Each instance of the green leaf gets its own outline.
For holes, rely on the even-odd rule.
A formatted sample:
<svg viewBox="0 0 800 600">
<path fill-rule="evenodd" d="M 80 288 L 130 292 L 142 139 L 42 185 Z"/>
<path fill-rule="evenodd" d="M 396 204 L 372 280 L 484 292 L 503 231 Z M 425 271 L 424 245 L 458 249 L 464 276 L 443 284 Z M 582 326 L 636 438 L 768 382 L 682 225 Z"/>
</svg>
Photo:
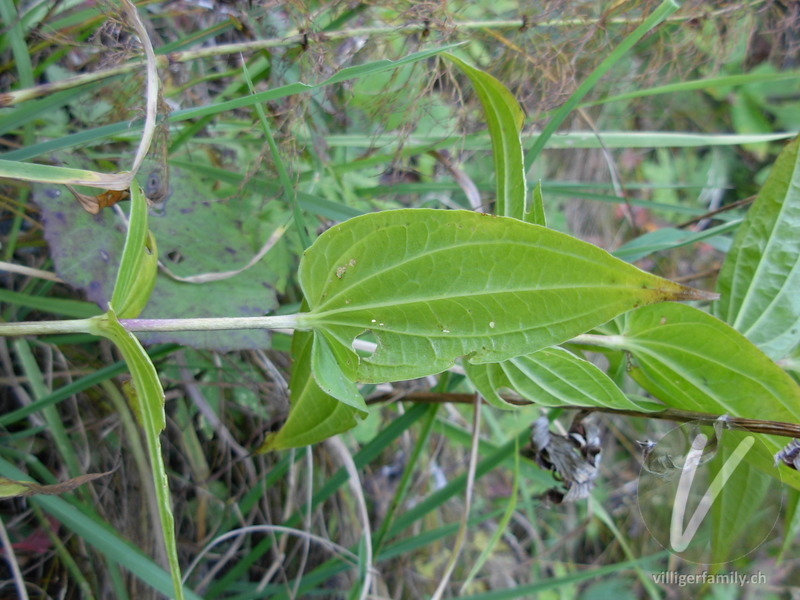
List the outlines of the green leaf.
<svg viewBox="0 0 800 600">
<path fill-rule="evenodd" d="M 636 261 L 655 252 L 676 248 L 709 239 L 736 229 L 740 226 L 741 221 L 736 219 L 709 228 L 701 231 L 689 231 L 668 227 L 663 227 L 644 234 L 622 245 L 614 251 L 612 255 L 627 261 Z"/>
<path fill-rule="evenodd" d="M 649 392 L 670 406 L 679 409 L 750 418 L 797 422 L 800 417 L 800 388 L 794 380 L 742 335 L 720 320 L 692 307 L 677 303 L 645 307 L 631 312 L 622 319 L 622 335 L 614 337 L 620 347 L 630 352 L 632 358 L 629 374 Z"/>
<path fill-rule="evenodd" d="M 26 181 L 31 181 L 44 183 L 82 185 L 100 188 L 105 186 L 114 176 L 87 170 L 75 169 L 63 167 L 22 162 L 0 159 L 0 177 Z"/>
<path fill-rule="evenodd" d="M 497 79 L 467 64 L 451 54 L 442 54 L 443 58 L 451 61 L 465 73 L 473 85 L 483 108 L 491 140 L 497 190 L 495 211 L 496 215 L 512 217 L 523 220 L 525 216 L 526 186 L 523 153 L 520 136 L 524 119 L 524 112 L 510 91 Z"/>
<path fill-rule="evenodd" d="M 147 202 L 140 186 L 134 183 L 131 189 L 131 209 L 129 221 L 129 228 L 110 304 L 120 318 L 134 318 L 140 314 L 146 305 L 155 284 L 158 266 L 157 250 L 155 240 L 147 228 Z"/>
<path fill-rule="evenodd" d="M 350 429 L 356 425 L 357 409 L 341 402 L 324 392 L 312 375 L 311 356 L 314 336 L 311 332 L 295 331 L 292 342 L 293 365 L 289 384 L 291 396 L 291 409 L 286 422 L 277 433 L 268 434 L 256 453 L 304 446 L 316 443 Z"/>
<path fill-rule="evenodd" d="M 6 303 L 50 313 L 77 318 L 86 318 L 98 315 L 100 311 L 95 304 L 85 301 L 25 294 L 5 289 L 0 289 L 0 302 Z"/>
<path fill-rule="evenodd" d="M 797 232 L 800 228 L 800 137 L 784 148 L 774 164 L 767 180 L 739 229 L 721 270 L 717 286 L 721 296 L 714 308 L 714 314 L 733 326 L 772 358 L 778 359 L 788 354 L 800 341 L 800 237 Z"/>
<path fill-rule="evenodd" d="M 492 364 L 464 364 L 466 373 L 480 394 L 489 402 L 499 408 L 513 408 L 513 404 L 506 402 L 497 392 L 504 388 L 514 392 L 524 399 L 543 406 L 599 406 L 617 409 L 642 410 L 640 406 L 628 399 L 606 374 L 592 363 L 576 356 L 563 348 L 555 347 Z"/>
<path fill-rule="evenodd" d="M 440 372 L 451 366 L 458 357 L 466 357 L 473 363 L 498 362 L 563 342 L 637 306 L 667 300 L 708 298 L 708 294 L 653 276 L 615 258 L 599 248 L 561 233 L 513 219 L 462 211 L 407 209 L 362 215 L 329 229 L 305 252 L 298 275 L 311 312 L 298 315 L 298 328 L 323 331 L 347 377 L 355 381 L 376 382 L 411 379 Z M 372 330 L 378 345 L 374 355 L 361 359 L 352 348 L 353 339 Z"/>
<path fill-rule="evenodd" d="M 604 131 L 599 135 L 592 131 L 569 131 L 550 135 L 546 144 L 546 149 L 625 148 L 687 148 L 713 146 L 734 146 L 758 142 L 772 142 L 792 138 L 795 133 L 749 134 L 703 134 L 680 132 L 638 131 Z M 460 135 L 442 139 L 442 135 L 428 134 L 416 134 L 405 136 L 400 141 L 396 133 L 374 134 L 360 134 L 329 134 L 321 138 L 329 147 L 372 148 L 379 146 L 385 152 L 396 152 L 402 147 L 405 152 L 417 154 L 436 148 L 456 147 L 460 150 L 486 150 L 492 145 L 485 134 Z M 543 134 L 526 132 L 522 134 L 523 142 L 536 142 Z M 301 140 L 312 139 L 300 137 Z"/>
<path fill-rule="evenodd" d="M 164 393 L 155 367 L 136 337 L 123 328 L 112 309 L 105 314 L 92 319 L 92 333 L 109 339 L 117 346 L 131 373 L 138 403 L 137 411 L 145 434 L 155 490 L 159 517 L 176 598 L 183 599 L 173 516 L 171 506 L 169 486 L 162 454 L 159 435 L 166 425 L 164 409 Z"/>
<path fill-rule="evenodd" d="M 525 214 L 525 221 L 531 223 L 546 226 L 546 216 L 544 210 L 544 200 L 542 190 L 542 183 L 540 179 L 532 191 L 531 210 Z"/>
<path fill-rule="evenodd" d="M 361 412 L 362 416 L 366 416 L 368 409 L 364 400 L 354 383 L 346 377 L 339 365 L 330 346 L 322 333 L 315 333 L 313 337 L 311 361 L 312 365 L 312 374 L 318 386 L 326 393 L 343 403 Z"/>
</svg>

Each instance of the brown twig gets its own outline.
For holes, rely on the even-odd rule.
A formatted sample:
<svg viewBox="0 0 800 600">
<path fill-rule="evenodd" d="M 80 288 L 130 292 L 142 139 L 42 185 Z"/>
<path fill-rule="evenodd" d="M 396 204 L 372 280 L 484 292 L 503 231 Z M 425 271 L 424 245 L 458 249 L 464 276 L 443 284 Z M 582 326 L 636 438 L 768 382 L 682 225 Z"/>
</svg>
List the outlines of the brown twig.
<svg viewBox="0 0 800 600">
<path fill-rule="evenodd" d="M 587 407 L 571 406 L 566 408 L 594 412 L 598 412 L 642 418 L 665 420 L 680 422 L 698 422 L 709 425 L 713 425 L 721 415 L 666 408 L 657 412 L 649 412 L 601 407 Z M 730 429 L 794 438 L 800 438 L 800 424 L 727 416 L 726 423 Z M 421 403 L 449 403 L 470 404 L 474 403 L 474 394 L 421 392 L 421 391 L 406 393 L 399 400 Z M 367 404 L 375 404 L 399 398 L 394 394 L 375 397 L 368 400 Z M 502 397 L 507 403 L 519 406 L 526 406 L 534 403 L 516 398 Z"/>
<path fill-rule="evenodd" d="M 692 218 L 692 219 L 676 225 L 676 228 L 683 229 L 703 220 L 707 219 L 721 213 L 726 212 L 750 204 L 755 200 L 756 196 L 754 195 L 724 206 L 720 208 Z"/>
</svg>

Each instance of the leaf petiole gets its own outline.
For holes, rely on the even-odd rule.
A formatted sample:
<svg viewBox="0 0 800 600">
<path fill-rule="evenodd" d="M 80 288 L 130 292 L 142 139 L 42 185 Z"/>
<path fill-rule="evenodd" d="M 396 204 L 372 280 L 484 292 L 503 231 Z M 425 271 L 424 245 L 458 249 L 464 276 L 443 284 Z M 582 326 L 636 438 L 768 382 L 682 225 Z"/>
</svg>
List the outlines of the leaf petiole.
<svg viewBox="0 0 800 600">
<path fill-rule="evenodd" d="M 257 329 L 309 329 L 300 314 L 256 317 L 237 317 L 166 319 L 119 319 L 120 324 L 129 332 L 199 331 Z M 105 314 L 101 316 L 85 319 L 12 323 L 0 323 L 0 336 L 40 335 L 74 333 L 92 333 L 97 319 L 105 318 Z"/>
</svg>

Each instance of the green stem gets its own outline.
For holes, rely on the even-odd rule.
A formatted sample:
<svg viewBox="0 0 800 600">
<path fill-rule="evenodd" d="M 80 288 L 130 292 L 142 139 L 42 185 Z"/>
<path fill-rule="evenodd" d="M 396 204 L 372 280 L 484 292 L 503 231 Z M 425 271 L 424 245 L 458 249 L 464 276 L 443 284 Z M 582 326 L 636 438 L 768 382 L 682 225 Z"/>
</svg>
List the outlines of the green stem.
<svg viewBox="0 0 800 600">
<path fill-rule="evenodd" d="M 200 331 L 221 330 L 264 329 L 303 329 L 298 314 L 256 317 L 230 317 L 208 318 L 162 319 L 120 319 L 120 323 L 128 332 Z"/>
<path fill-rule="evenodd" d="M 305 325 L 300 314 L 259 317 L 229 317 L 207 318 L 165 319 L 120 319 L 121 325 L 130 332 L 205 331 L 255 329 L 306 329 Z M 41 335 L 71 333 L 93 333 L 96 319 L 105 317 L 103 316 L 86 319 L 13 323 L 0 323 L 0 337 L 28 335 Z"/>
<path fill-rule="evenodd" d="M 627 347 L 625 342 L 630 340 L 624 336 L 620 335 L 607 335 L 585 334 L 581 334 L 570 339 L 568 343 L 581 344 L 593 346 L 598 346 L 615 350 L 622 350 Z"/>
<path fill-rule="evenodd" d="M 0 336 L 43 335 L 69 333 L 86 333 L 90 331 L 91 323 L 92 319 L 75 319 L 73 320 L 44 321 L 13 323 L 0 323 Z"/>
</svg>

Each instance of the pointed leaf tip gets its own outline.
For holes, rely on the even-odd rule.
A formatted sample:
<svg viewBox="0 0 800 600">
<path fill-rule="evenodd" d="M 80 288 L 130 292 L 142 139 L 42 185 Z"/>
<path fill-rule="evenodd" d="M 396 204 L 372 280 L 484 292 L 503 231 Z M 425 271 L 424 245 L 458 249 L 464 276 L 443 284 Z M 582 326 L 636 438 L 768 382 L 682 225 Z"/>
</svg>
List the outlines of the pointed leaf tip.
<svg viewBox="0 0 800 600">
<path fill-rule="evenodd" d="M 694 288 L 687 286 L 680 286 L 680 288 L 671 299 L 677 301 L 711 301 L 718 300 L 720 296 L 718 293 Z"/>
</svg>

